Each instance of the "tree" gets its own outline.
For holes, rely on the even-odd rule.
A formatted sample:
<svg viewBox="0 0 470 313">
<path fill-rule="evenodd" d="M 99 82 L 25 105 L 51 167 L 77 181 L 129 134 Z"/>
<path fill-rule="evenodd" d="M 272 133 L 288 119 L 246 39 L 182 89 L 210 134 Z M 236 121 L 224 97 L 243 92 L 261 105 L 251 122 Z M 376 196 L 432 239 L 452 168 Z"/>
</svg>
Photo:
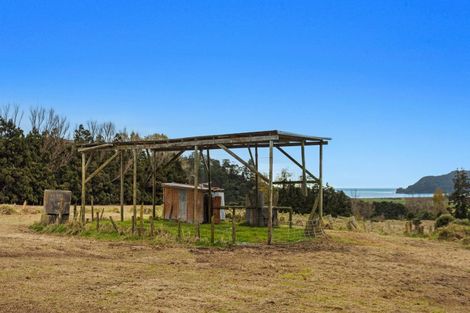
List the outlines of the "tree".
<svg viewBox="0 0 470 313">
<path fill-rule="evenodd" d="M 456 218 L 465 218 L 468 216 L 468 212 L 470 205 L 470 182 L 468 177 L 466 171 L 462 170 L 457 170 L 453 180 L 454 182 L 454 190 L 449 198 L 450 202 L 454 207 L 455 209 L 453 213 Z"/>
<path fill-rule="evenodd" d="M 30 179 L 31 175 L 29 170 L 31 162 L 30 154 L 22 130 L 16 126 L 13 119 L 6 120 L 0 116 L 0 203 L 20 203 L 26 200 L 31 200 L 33 196 L 33 192 Z"/>
<path fill-rule="evenodd" d="M 433 195 L 433 204 L 435 211 L 439 212 L 443 212 L 445 208 L 445 196 L 442 189 L 438 187 L 435 191 Z"/>
</svg>

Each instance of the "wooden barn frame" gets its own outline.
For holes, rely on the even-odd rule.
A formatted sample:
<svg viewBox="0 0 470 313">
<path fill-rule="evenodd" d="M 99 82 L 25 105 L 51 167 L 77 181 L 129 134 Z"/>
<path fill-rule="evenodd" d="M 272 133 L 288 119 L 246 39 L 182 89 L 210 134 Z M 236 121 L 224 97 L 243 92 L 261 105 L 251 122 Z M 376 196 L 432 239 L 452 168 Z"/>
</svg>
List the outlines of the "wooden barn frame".
<svg viewBox="0 0 470 313">
<path fill-rule="evenodd" d="M 83 224 L 85 221 L 86 185 L 113 160 L 120 156 L 120 205 L 121 221 L 124 220 L 124 180 L 123 151 L 130 149 L 133 153 L 133 215 L 135 219 L 137 212 L 137 152 L 142 149 L 146 149 L 156 152 L 163 151 L 174 152 L 173 157 L 161 168 L 165 168 L 180 157 L 185 151 L 194 151 L 194 187 L 197 192 L 199 184 L 198 179 L 200 156 L 206 169 L 209 191 L 211 187 L 210 150 L 218 149 L 223 150 L 255 174 L 256 190 L 260 179 L 264 180 L 268 185 L 268 244 L 272 243 L 273 184 L 302 184 L 303 192 L 306 193 L 308 183 L 319 183 L 319 192 L 317 200 L 319 218 L 323 216 L 323 146 L 327 144 L 332 138 L 301 135 L 277 130 L 270 131 L 262 131 L 215 135 L 189 137 L 174 139 L 152 140 L 83 144 L 77 148 L 82 157 L 81 198 L 81 208 L 80 213 Z M 302 169 L 302 181 L 278 182 L 273 181 L 273 148 L 278 150 L 297 166 Z M 305 153 L 305 146 L 319 146 L 319 161 L 318 178 L 306 168 Z M 116 151 L 113 155 L 102 163 L 94 172 L 87 176 L 87 167 L 91 158 L 86 155 L 96 151 L 105 150 Z M 268 177 L 260 173 L 258 169 L 258 148 L 269 148 L 269 173 Z M 153 216 L 155 219 L 156 181 L 156 170 L 155 153 L 153 153 L 152 180 L 152 198 Z M 301 148 L 301 159 L 300 163 L 282 148 L 297 146 Z M 231 150 L 241 148 L 248 149 L 251 160 L 254 166 L 245 161 Z M 206 159 L 203 154 L 204 149 L 206 153 Z"/>
</svg>

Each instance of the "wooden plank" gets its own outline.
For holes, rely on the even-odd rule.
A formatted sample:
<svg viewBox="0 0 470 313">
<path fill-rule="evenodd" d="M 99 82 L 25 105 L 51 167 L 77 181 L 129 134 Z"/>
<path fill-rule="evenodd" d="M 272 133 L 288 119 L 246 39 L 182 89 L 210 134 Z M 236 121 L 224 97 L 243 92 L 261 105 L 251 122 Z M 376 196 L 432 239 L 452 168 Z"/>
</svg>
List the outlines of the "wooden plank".
<svg viewBox="0 0 470 313">
<path fill-rule="evenodd" d="M 212 184 L 211 180 L 212 180 L 211 174 L 210 155 L 210 150 L 207 150 L 207 173 L 208 185 L 209 193 L 208 191 L 209 199 L 209 216 L 211 216 L 211 218 L 214 214 L 213 210 L 212 195 Z"/>
<path fill-rule="evenodd" d="M 81 184 L 82 182 L 81 191 L 81 217 L 82 225 L 84 225 L 86 221 L 85 216 L 85 211 L 86 191 L 86 157 L 85 153 L 82 153 L 82 179 Z"/>
<path fill-rule="evenodd" d="M 245 166 L 255 173 L 266 182 L 269 182 L 269 179 L 257 171 L 255 167 L 252 166 L 241 158 L 236 154 L 223 145 L 219 144 L 218 146 Z"/>
<path fill-rule="evenodd" d="M 103 149 L 106 148 L 113 147 L 113 144 L 109 143 L 104 143 L 106 144 L 95 145 L 97 146 L 86 147 L 82 147 L 77 149 L 79 153 L 80 152 L 86 152 L 90 151 Z"/>
<path fill-rule="evenodd" d="M 198 224 L 197 219 L 197 199 L 198 193 L 199 165 L 199 149 L 197 145 L 194 148 L 194 171 L 193 175 L 194 175 L 193 206 L 192 213 L 193 213 L 192 220 L 194 224 Z"/>
<path fill-rule="evenodd" d="M 305 148 L 305 143 L 306 142 L 302 141 L 301 150 L 302 168 L 302 191 L 304 196 L 306 197 L 307 195 L 307 186 L 306 167 Z"/>
<path fill-rule="evenodd" d="M 141 149 L 155 149 L 161 151 L 165 149 L 174 149 L 173 152 L 183 148 L 188 150 L 192 147 L 197 146 L 201 148 L 212 147 L 216 146 L 219 144 L 244 144 L 251 143 L 268 142 L 271 140 L 278 140 L 278 135 L 268 135 L 266 136 L 260 136 L 236 138 L 205 139 L 201 140 L 193 140 L 173 142 L 164 142 L 152 143 L 151 141 L 129 142 L 118 142 L 114 144 L 110 144 L 88 147 L 77 148 L 79 152 L 93 150 L 99 150 L 112 148 L 121 150 L 134 149 L 136 148 Z"/>
<path fill-rule="evenodd" d="M 270 245 L 272 242 L 272 227 L 273 205 L 273 183 L 272 185 L 273 177 L 273 143 L 271 140 L 269 150 L 269 188 L 268 192 L 269 192 L 268 214 L 268 240 L 267 244 Z"/>
<path fill-rule="evenodd" d="M 272 183 L 276 185 L 293 184 L 301 184 L 305 183 L 301 180 L 299 181 L 276 181 Z M 307 180 L 306 182 L 307 184 L 314 183 L 318 183 L 318 181 L 314 180 Z"/>
<path fill-rule="evenodd" d="M 115 154 L 114 154 L 109 158 L 101 165 L 91 174 L 88 176 L 85 182 L 86 183 L 87 183 L 94 177 L 98 174 L 111 162 L 119 155 L 119 151 L 116 151 Z"/>
<path fill-rule="evenodd" d="M 258 145 L 255 145 L 255 167 L 256 171 L 255 176 L 255 194 L 256 192 L 255 199 L 255 205 L 257 209 L 259 206 L 259 177 L 257 173 L 259 172 L 259 160 L 258 149 Z"/>
<path fill-rule="evenodd" d="M 134 222 L 135 224 L 137 213 L 137 151 L 135 148 L 133 151 L 133 214 Z"/>
<path fill-rule="evenodd" d="M 323 215 L 323 184 L 322 186 L 323 178 L 323 145 L 320 145 L 319 148 L 319 210 L 320 222 Z"/>
<path fill-rule="evenodd" d="M 288 158 L 296 165 L 300 168 L 303 169 L 303 166 L 283 149 L 280 147 L 275 147 Z M 309 171 L 306 169 L 305 168 L 305 172 L 311 176 L 311 177 L 317 181 L 317 184 L 319 181 L 320 180 Z M 304 145 L 305 147 L 305 144 Z"/>
<path fill-rule="evenodd" d="M 156 152 L 154 151 L 152 151 L 152 196 L 152 218 L 155 219 L 156 217 Z"/>
<path fill-rule="evenodd" d="M 124 160 L 123 151 L 120 151 L 120 216 L 121 222 L 124 221 Z"/>
</svg>

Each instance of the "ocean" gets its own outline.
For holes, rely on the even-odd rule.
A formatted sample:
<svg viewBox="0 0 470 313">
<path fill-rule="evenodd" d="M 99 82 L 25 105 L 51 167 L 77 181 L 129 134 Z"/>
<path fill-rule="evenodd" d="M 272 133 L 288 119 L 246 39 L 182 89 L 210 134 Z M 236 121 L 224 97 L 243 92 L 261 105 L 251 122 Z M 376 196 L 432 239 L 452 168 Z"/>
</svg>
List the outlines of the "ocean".
<svg viewBox="0 0 470 313">
<path fill-rule="evenodd" d="M 406 198 L 427 197 L 432 197 L 434 194 L 402 194 L 396 193 L 396 188 L 334 188 L 342 191 L 347 195 L 352 198 Z"/>
</svg>

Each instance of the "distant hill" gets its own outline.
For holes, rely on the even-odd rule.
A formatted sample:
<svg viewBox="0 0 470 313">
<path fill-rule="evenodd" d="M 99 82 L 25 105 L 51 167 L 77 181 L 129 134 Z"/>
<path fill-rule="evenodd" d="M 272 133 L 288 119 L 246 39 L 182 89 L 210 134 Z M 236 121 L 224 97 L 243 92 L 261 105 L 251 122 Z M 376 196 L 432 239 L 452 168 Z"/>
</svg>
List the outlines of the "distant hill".
<svg viewBox="0 0 470 313">
<path fill-rule="evenodd" d="M 451 193 L 453 190 L 453 179 L 455 175 L 456 171 L 454 171 L 447 174 L 438 176 L 427 176 L 422 178 L 417 182 L 415 184 L 411 185 L 406 188 L 398 188 L 396 192 L 398 193 L 409 194 L 430 193 L 434 193 L 437 187 L 442 189 L 444 193 Z M 470 175 L 470 171 L 467 171 L 467 174 Z"/>
</svg>

